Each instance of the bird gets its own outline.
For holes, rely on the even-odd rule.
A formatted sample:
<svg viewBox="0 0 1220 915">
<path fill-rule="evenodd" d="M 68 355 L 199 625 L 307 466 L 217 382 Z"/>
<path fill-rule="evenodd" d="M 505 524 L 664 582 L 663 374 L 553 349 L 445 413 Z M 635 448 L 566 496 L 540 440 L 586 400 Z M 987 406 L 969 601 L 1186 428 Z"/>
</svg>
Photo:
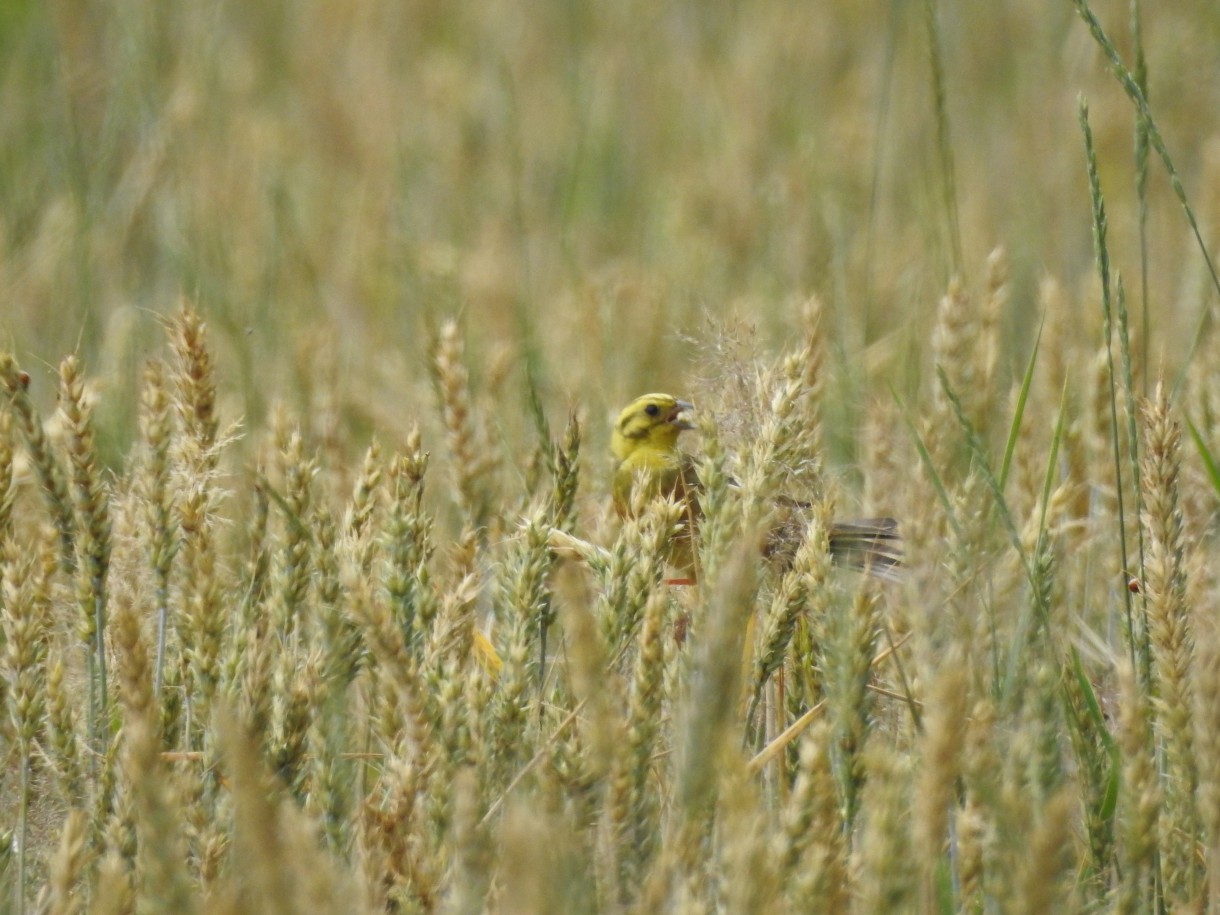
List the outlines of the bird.
<svg viewBox="0 0 1220 915">
<path fill-rule="evenodd" d="M 680 569 L 689 577 L 674 581 L 695 582 L 696 556 L 692 536 L 700 518 L 699 494 L 700 488 L 694 459 L 678 446 L 681 432 L 697 428 L 688 415 L 694 411 L 693 404 L 666 393 L 650 393 L 636 398 L 619 413 L 612 432 L 612 451 L 617 462 L 613 477 L 613 503 L 620 518 L 632 517 L 636 507 L 658 497 L 668 497 L 681 505 L 687 529 L 672 539 L 667 553 L 670 564 Z M 832 522 L 828 535 L 832 561 L 888 579 L 897 579 L 902 555 L 897 521 L 889 516 Z M 781 522 L 770 532 L 765 550 L 768 555 L 791 555 L 796 551 L 793 541 L 804 527 Z M 788 515 L 810 506 L 785 497 L 778 502 Z"/>
</svg>

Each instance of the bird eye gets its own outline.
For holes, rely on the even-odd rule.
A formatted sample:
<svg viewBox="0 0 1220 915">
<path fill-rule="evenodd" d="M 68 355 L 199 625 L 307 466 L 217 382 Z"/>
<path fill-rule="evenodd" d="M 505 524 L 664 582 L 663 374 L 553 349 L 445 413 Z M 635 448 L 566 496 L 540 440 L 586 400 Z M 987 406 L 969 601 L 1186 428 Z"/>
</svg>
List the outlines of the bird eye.
<svg viewBox="0 0 1220 915">
<path fill-rule="evenodd" d="M 650 416 L 657 416 L 660 411 L 658 406 L 655 404 L 648 404 L 645 408 L 645 412 Z"/>
</svg>

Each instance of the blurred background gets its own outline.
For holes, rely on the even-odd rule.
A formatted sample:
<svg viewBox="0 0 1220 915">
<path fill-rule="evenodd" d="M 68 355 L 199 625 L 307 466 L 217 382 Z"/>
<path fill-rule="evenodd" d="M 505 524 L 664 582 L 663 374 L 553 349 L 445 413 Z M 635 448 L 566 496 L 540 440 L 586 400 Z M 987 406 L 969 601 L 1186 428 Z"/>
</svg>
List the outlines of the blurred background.
<svg viewBox="0 0 1220 915">
<path fill-rule="evenodd" d="M 1133 321 L 1152 360 L 1182 361 L 1204 309 L 1213 307 L 1202 259 L 1158 161 L 1149 168 L 1147 274 L 1141 274 L 1135 186 L 1133 109 L 1069 1 L 937 2 L 931 29 L 924 3 L 688 0 L 426 2 L 422 0 L 9 1 L 0 6 L 0 340 L 33 376 L 39 403 L 54 407 L 53 366 L 75 349 L 99 385 L 99 430 L 111 461 L 130 448 L 142 363 L 163 350 L 164 320 L 188 300 L 204 314 L 217 355 L 223 419 L 259 428 L 279 403 L 356 453 L 374 432 L 394 445 L 416 421 L 435 423 L 427 355 L 441 323 L 458 319 L 474 387 L 506 441 L 528 434 L 526 368 L 556 426 L 573 406 L 584 411 L 593 455 L 606 446 L 606 417 L 648 389 L 691 394 L 706 342 L 740 332 L 761 352 L 774 352 L 794 333 L 801 304 L 816 294 L 829 315 L 846 416 L 869 386 L 913 398 L 931 376 L 926 350 L 938 302 L 952 276 L 977 289 L 993 248 L 1007 250 L 1011 288 L 999 371 L 1019 378 L 1044 309 L 1046 280 L 1058 283 L 1066 323 L 1088 334 L 1099 324 L 1089 198 L 1077 98 L 1087 98 L 1109 210 L 1113 262 L 1127 277 Z M 1142 26 L 1152 108 L 1208 240 L 1220 235 L 1220 6 L 1210 0 L 1147 5 Z M 1129 3 L 1096 2 L 1096 13 L 1133 66 Z M 942 72 L 940 119 L 933 60 Z"/>
</svg>

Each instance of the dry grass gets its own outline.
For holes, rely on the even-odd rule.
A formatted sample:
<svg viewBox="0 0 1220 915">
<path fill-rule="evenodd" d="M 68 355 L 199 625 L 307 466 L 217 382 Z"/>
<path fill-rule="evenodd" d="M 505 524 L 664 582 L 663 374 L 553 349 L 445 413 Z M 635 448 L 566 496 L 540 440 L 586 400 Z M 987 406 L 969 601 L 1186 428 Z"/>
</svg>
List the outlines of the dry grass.
<svg viewBox="0 0 1220 915">
<path fill-rule="evenodd" d="M 1220 628 L 1214 623 L 1220 338 L 1212 329 L 1220 290 L 1200 249 L 1220 227 L 1216 9 L 1203 1 L 1146 11 L 1123 4 L 844 5 L 408 4 L 45 5 L 1 11 L 0 281 L 6 291 L 0 373 L 0 911 L 101 912 L 1220 911 Z M 696 400 L 702 505 L 697 588 L 667 584 L 664 556 L 681 508 L 660 501 L 621 523 L 608 509 L 607 415 L 634 394 L 665 389 Z M 829 522 L 855 514 L 899 517 L 907 551 L 900 581 L 879 581 L 830 564 Z M 760 552 L 780 500 L 793 548 L 781 559 Z"/>
</svg>

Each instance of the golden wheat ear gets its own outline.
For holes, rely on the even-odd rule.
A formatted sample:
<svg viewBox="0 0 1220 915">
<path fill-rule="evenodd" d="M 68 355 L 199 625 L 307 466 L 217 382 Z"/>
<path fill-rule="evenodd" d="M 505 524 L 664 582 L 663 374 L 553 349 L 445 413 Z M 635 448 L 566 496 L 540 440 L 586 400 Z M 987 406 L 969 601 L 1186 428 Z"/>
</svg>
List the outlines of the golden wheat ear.
<svg viewBox="0 0 1220 915">
<path fill-rule="evenodd" d="M 831 555 L 835 562 L 892 581 L 901 580 L 903 552 L 896 519 L 887 517 L 834 521 L 829 537 Z"/>
</svg>

